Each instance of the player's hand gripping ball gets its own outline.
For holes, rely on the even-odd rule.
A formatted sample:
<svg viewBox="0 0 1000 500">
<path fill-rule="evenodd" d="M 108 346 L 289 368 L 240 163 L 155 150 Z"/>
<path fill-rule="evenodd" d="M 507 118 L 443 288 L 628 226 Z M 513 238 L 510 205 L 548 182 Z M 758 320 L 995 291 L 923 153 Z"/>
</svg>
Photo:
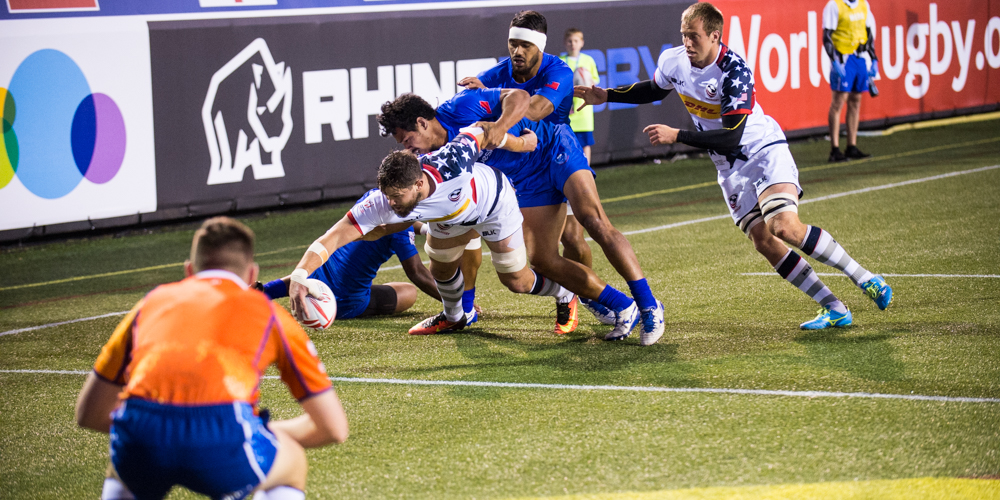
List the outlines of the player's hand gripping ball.
<svg viewBox="0 0 1000 500">
<path fill-rule="evenodd" d="M 337 311 L 337 305 L 335 297 L 331 289 L 324 282 L 314 279 L 307 279 L 309 291 L 305 299 L 304 316 L 303 325 L 317 329 L 324 329 L 330 326 L 335 319 Z"/>
</svg>

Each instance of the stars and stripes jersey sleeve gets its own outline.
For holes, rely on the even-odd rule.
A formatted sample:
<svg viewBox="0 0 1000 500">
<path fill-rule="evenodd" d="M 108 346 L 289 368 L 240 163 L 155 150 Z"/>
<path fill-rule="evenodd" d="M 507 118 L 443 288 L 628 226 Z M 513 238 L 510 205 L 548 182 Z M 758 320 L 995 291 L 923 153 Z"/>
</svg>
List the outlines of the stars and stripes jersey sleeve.
<svg viewBox="0 0 1000 500">
<path fill-rule="evenodd" d="M 275 352 L 275 363 L 282 379 L 296 400 L 302 400 L 324 392 L 332 387 L 324 366 L 313 343 L 292 316 L 280 306 L 272 306 L 277 320 L 273 333 Z M 271 364 L 264 360 L 265 366 Z"/>
<path fill-rule="evenodd" d="M 473 166 L 480 156 L 481 152 L 477 139 L 473 135 L 466 133 L 459 133 L 446 144 L 437 150 L 419 157 L 423 168 L 428 173 L 439 183 L 458 177 L 465 173 L 471 173 Z"/>
<path fill-rule="evenodd" d="M 126 315 L 117 326 L 107 343 L 103 346 L 93 368 L 95 374 L 106 381 L 120 385 L 126 385 L 125 371 L 131 359 L 133 329 L 136 318 L 139 313 L 144 302 L 144 298 L 138 302 Z"/>
<path fill-rule="evenodd" d="M 721 86 L 722 95 L 721 102 L 721 116 L 743 114 L 752 114 L 755 102 L 755 98 L 752 74 L 741 57 L 726 49 L 726 53 L 721 57 L 718 63 L 722 71 Z"/>
</svg>

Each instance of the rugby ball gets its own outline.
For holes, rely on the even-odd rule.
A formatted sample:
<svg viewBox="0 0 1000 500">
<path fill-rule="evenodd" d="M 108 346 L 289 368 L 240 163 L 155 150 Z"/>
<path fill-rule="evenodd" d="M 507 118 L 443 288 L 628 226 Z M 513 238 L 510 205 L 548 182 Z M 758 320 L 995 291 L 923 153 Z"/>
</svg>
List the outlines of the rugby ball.
<svg viewBox="0 0 1000 500">
<path fill-rule="evenodd" d="M 309 291 L 305 298 L 304 317 L 302 323 L 306 326 L 317 329 L 324 329 L 330 326 L 335 319 L 337 311 L 337 305 L 335 297 L 332 291 L 327 284 L 319 280 L 313 279 L 307 279 Z"/>
</svg>

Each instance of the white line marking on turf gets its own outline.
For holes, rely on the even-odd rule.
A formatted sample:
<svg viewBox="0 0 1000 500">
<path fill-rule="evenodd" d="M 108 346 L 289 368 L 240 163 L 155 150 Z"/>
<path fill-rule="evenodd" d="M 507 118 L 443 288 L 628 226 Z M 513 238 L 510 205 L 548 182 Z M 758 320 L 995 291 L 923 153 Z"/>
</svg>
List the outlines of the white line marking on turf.
<svg viewBox="0 0 1000 500">
<path fill-rule="evenodd" d="M 939 278 L 1000 278 L 1000 275 L 993 275 L 989 274 L 985 275 L 973 274 L 900 274 L 882 273 L 881 276 L 886 277 L 916 277 Z M 771 276 L 778 275 L 774 272 L 748 272 L 739 274 L 747 276 Z M 848 277 L 841 273 L 815 273 L 820 276 L 839 276 Z"/>
<path fill-rule="evenodd" d="M 924 182 L 1000 168 L 1000 165 L 989 166 L 937 175 L 923 178 L 861 189 L 810 199 L 800 202 L 802 204 L 837 198 L 850 195 L 863 193 Z M 644 229 L 625 232 L 622 234 L 629 235 L 651 232 L 720 219 L 731 218 L 730 214 L 722 215 L 680 222 Z M 127 312 L 111 313 L 103 315 L 21 329 L 0 332 L 0 336 L 8 335 L 83 321 L 124 314 Z M 385 270 L 398 269 L 402 266 L 385 267 Z M 490 255 L 487 251 L 483 255 Z M 590 237 L 587 241 L 593 241 Z"/>
<path fill-rule="evenodd" d="M 123 311 L 119 312 L 110 313 L 89 317 L 76 319 L 30 327 L 0 332 L 0 336 L 16 334 L 31 331 L 74 323 L 115 316 L 119 316 L 128 313 L 128 311 Z"/>
<path fill-rule="evenodd" d="M 580 385 L 470 381 L 395 379 L 350 377 L 329 377 L 330 381 L 348 383 L 385 384 L 423 386 L 442 386 L 487 387 L 517 389 L 538 389 L 561 390 L 645 392 L 668 393 L 701 393 L 801 397 L 813 398 L 820 397 L 862 398 L 873 399 L 895 399 L 917 401 L 958 402 L 971 403 L 1000 403 L 1000 398 L 987 398 L 892 394 L 857 392 L 850 393 L 823 391 L 796 391 L 716 388 L 683 388 L 636 386 Z M 0 373 L 29 374 L 54 374 L 87 375 L 88 371 L 50 370 L 0 370 Z M 265 379 L 279 379 L 279 376 L 264 376 Z"/>
</svg>

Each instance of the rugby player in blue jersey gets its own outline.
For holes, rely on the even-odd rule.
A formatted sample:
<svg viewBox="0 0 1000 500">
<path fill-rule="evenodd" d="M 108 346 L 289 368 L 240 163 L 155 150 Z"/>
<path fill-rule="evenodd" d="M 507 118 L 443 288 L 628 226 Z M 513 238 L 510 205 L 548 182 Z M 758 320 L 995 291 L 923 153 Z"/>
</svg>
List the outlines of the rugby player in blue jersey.
<svg viewBox="0 0 1000 500">
<path fill-rule="evenodd" d="M 408 228 L 404 231 L 384 236 L 374 241 L 358 241 L 348 244 L 334 252 L 324 264 L 313 272 L 309 277 L 326 283 L 334 293 L 337 303 L 337 319 L 397 314 L 413 306 L 417 298 L 417 288 L 436 300 L 441 301 L 433 276 L 423 264 L 414 243 L 414 228 Z M 405 273 L 412 283 L 394 282 L 383 285 L 372 285 L 373 281 L 380 267 L 396 254 Z M 256 287 L 273 299 L 288 297 L 289 276 L 262 284 L 258 281 Z M 478 320 L 475 309 L 470 309 L 467 319 L 467 325 Z M 372 189 L 356 202 L 361 203 L 376 190 Z"/>
<path fill-rule="evenodd" d="M 514 153 L 484 145 L 479 161 L 500 170 L 512 180 L 524 220 L 523 225 L 529 261 L 541 273 L 582 297 L 589 299 L 590 304 L 614 329 L 604 337 L 608 340 L 625 339 L 642 318 L 641 344 L 653 344 L 663 335 L 663 306 L 649 290 L 632 247 L 622 234 L 612 226 L 600 203 L 592 169 L 588 164 L 569 125 L 522 119 L 511 125 L 509 121 L 512 117 L 505 110 L 506 96 L 522 91 L 514 89 L 472 89 L 461 92 L 435 109 L 415 94 L 404 94 L 383 106 L 377 118 L 385 135 L 391 135 L 406 148 L 417 153 L 425 153 L 442 146 L 458 134 L 460 128 L 474 124 L 485 129 L 499 129 L 503 134 L 501 141 L 509 135 L 520 136 L 529 133 L 536 135 L 537 147 L 530 153 Z M 600 279 L 593 270 L 558 254 L 558 244 L 565 217 L 565 203 L 568 198 L 580 221 L 603 250 L 616 270 L 629 282 L 635 301 Z M 557 317 L 556 333 L 567 333 L 560 321 L 564 318 Z"/>
</svg>

